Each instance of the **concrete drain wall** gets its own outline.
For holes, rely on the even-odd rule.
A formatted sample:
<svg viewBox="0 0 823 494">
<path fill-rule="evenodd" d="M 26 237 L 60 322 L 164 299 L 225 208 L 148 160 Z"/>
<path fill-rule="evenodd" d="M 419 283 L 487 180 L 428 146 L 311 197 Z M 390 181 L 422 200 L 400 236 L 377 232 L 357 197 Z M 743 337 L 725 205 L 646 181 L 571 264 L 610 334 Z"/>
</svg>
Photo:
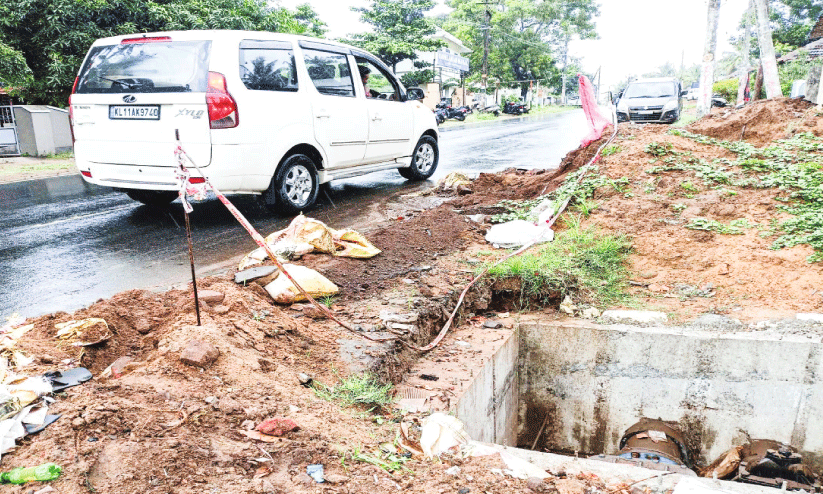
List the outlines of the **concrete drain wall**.
<svg viewBox="0 0 823 494">
<path fill-rule="evenodd" d="M 678 422 L 702 462 L 711 461 L 733 446 L 758 438 L 775 439 L 799 448 L 810 466 L 819 470 L 823 453 L 823 356 L 820 338 L 786 337 L 765 338 L 754 333 L 721 334 L 671 328 L 641 328 L 622 326 L 604 326 L 571 323 L 521 323 L 519 331 L 519 411 L 518 444 L 530 447 L 548 413 L 548 420 L 538 445 L 553 451 L 587 454 L 614 453 L 623 431 L 643 416 Z"/>
</svg>

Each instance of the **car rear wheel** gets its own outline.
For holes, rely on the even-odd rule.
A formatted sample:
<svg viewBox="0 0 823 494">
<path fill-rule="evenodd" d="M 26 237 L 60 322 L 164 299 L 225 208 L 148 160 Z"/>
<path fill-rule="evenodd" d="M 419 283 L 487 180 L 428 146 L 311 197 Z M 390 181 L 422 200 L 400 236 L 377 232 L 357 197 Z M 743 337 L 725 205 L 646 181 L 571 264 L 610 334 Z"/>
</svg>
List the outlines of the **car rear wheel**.
<svg viewBox="0 0 823 494">
<path fill-rule="evenodd" d="M 139 190 L 130 190 L 125 193 L 132 199 L 140 202 L 148 206 L 158 208 L 167 206 L 178 197 L 178 192 L 174 191 L 161 191 Z"/>
<path fill-rule="evenodd" d="M 287 214 L 294 214 L 311 208 L 317 199 L 319 188 L 315 164 L 308 156 L 301 154 L 296 154 L 287 158 L 278 169 L 269 187 L 263 194 L 263 199 L 268 207 Z"/>
<path fill-rule="evenodd" d="M 439 159 L 439 151 L 437 141 L 430 136 L 424 134 L 418 142 L 413 153 L 411 166 L 407 168 L 402 168 L 398 169 L 399 173 L 405 178 L 409 180 L 420 181 L 428 179 L 435 171 L 437 167 Z"/>
</svg>

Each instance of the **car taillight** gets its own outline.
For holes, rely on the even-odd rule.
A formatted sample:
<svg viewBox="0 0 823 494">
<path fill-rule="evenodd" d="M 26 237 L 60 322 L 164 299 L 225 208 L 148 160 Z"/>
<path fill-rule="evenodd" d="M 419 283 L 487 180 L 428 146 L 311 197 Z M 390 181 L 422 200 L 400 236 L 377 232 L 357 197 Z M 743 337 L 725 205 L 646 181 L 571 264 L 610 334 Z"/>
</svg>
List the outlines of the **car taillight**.
<svg viewBox="0 0 823 494">
<path fill-rule="evenodd" d="M 206 95 L 206 99 L 211 129 L 219 129 L 232 128 L 237 126 L 239 122 L 237 106 L 236 102 L 227 90 L 226 80 L 223 74 L 215 72 L 208 72 L 208 89 Z"/>
<path fill-rule="evenodd" d="M 143 37 L 133 38 L 128 38 L 121 40 L 121 44 L 133 44 L 142 43 L 165 42 L 170 42 L 172 37 L 166 36 L 147 37 Z"/>
<path fill-rule="evenodd" d="M 73 111 L 71 103 L 72 95 L 75 94 L 77 85 L 78 84 L 79 76 L 75 80 L 68 100 L 69 112 L 70 133 L 71 133 L 72 142 L 73 146 L 75 142 L 75 137 L 73 127 Z"/>
<path fill-rule="evenodd" d="M 194 184 L 200 184 L 205 183 L 205 178 L 203 177 L 190 177 L 189 179 L 189 183 Z"/>
<path fill-rule="evenodd" d="M 81 175 L 88 178 L 92 178 L 92 175 L 90 171 L 81 171 Z"/>
</svg>

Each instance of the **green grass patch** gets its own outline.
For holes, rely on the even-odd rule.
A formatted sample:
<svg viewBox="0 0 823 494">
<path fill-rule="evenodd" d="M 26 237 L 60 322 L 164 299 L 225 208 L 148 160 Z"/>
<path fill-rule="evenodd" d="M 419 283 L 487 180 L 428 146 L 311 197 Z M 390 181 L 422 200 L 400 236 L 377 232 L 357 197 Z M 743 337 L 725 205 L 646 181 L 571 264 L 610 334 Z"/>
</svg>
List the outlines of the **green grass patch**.
<svg viewBox="0 0 823 494">
<path fill-rule="evenodd" d="M 628 274 L 625 263 L 631 248 L 628 237 L 601 233 L 596 227 L 582 227 L 578 217 L 567 221 L 567 229 L 557 233 L 554 241 L 518 256 L 490 269 L 488 275 L 490 280 L 520 278 L 522 285 L 522 297 L 525 302 L 529 297 L 544 302 L 559 293 L 561 298 L 569 295 L 574 299 L 602 306 L 612 305 L 628 298 L 624 291 Z"/>
<path fill-rule="evenodd" d="M 519 219 L 529 221 L 536 221 L 537 217 L 533 212 L 534 208 L 547 199 L 553 204 L 549 207 L 555 211 L 571 196 L 568 204 L 582 206 L 581 211 L 586 210 L 586 215 L 597 206 L 586 200 L 593 198 L 596 190 L 600 188 L 611 188 L 621 194 L 625 193 L 625 186 L 629 184 L 629 179 L 625 177 L 614 179 L 604 175 L 599 175 L 596 164 L 582 167 L 576 171 L 568 174 L 563 184 L 552 192 L 534 199 L 524 200 L 502 200 L 493 207 L 501 208 L 505 211 L 491 216 L 491 222 L 500 223 Z M 581 174 L 585 175 L 579 180 L 578 179 Z"/>
<path fill-rule="evenodd" d="M 621 150 L 620 146 L 615 144 L 611 144 L 611 145 L 605 147 L 602 152 L 601 154 L 605 157 L 613 155 L 619 153 Z"/>
<path fill-rule="evenodd" d="M 745 142 L 724 141 L 674 128 L 669 133 L 694 140 L 701 143 L 725 148 L 737 155 L 737 160 L 715 160 L 716 170 L 703 172 L 704 179 L 743 188 L 766 188 L 779 190 L 779 195 L 774 199 L 782 203 L 777 209 L 794 217 L 772 225 L 771 232 L 779 236 L 770 247 L 774 250 L 803 244 L 811 246 L 815 252 L 808 258 L 809 262 L 823 262 L 823 169 L 823 140 L 810 133 L 798 133 L 788 139 L 778 140 L 764 148 L 757 148 Z M 732 172 L 730 168 L 738 168 L 738 172 Z"/>
<path fill-rule="evenodd" d="M 696 230 L 713 231 L 722 234 L 728 234 L 735 235 L 744 234 L 746 229 L 755 227 L 756 225 L 751 224 L 745 219 L 732 220 L 730 223 L 726 224 L 713 220 L 700 217 L 696 217 L 691 219 L 689 223 L 684 226 L 687 228 Z"/>
<path fill-rule="evenodd" d="M 396 452 L 380 451 L 374 454 L 364 453 L 360 447 L 355 447 L 348 456 L 351 460 L 372 464 L 390 473 L 403 470 L 412 471 L 403 465 L 411 458 L 399 453 L 399 449 L 395 447 Z M 342 457 L 341 462 L 345 469 L 345 457 Z"/>
<path fill-rule="evenodd" d="M 337 385 L 330 387 L 321 383 L 315 383 L 313 387 L 315 394 L 319 397 L 328 401 L 334 401 L 346 407 L 361 406 L 368 408 L 373 407 L 381 407 L 389 404 L 393 401 L 390 395 L 393 386 L 389 384 L 384 384 L 374 375 L 367 373 L 353 375 L 341 380 Z"/>
<path fill-rule="evenodd" d="M 23 173 L 30 173 L 43 171 L 66 170 L 73 168 L 73 163 L 69 162 L 55 162 L 43 161 L 43 162 L 31 165 L 13 165 L 0 167 L 0 176 L 7 175 L 11 175 Z"/>
</svg>

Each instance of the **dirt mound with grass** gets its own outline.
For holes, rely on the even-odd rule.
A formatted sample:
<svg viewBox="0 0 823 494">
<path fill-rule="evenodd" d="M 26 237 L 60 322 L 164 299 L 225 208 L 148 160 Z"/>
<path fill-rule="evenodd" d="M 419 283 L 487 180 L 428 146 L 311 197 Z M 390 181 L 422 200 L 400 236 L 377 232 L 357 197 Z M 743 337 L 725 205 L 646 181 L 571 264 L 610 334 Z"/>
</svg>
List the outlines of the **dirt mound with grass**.
<svg viewBox="0 0 823 494">
<path fill-rule="evenodd" d="M 815 115 L 814 105 L 800 98 L 777 98 L 756 101 L 740 109 L 727 108 L 715 109 L 713 113 L 687 127 L 690 131 L 728 141 L 745 141 L 759 147 L 765 146 L 775 140 L 787 138 L 798 132 L 811 132 L 818 136 L 823 136 L 823 126 Z"/>
</svg>

